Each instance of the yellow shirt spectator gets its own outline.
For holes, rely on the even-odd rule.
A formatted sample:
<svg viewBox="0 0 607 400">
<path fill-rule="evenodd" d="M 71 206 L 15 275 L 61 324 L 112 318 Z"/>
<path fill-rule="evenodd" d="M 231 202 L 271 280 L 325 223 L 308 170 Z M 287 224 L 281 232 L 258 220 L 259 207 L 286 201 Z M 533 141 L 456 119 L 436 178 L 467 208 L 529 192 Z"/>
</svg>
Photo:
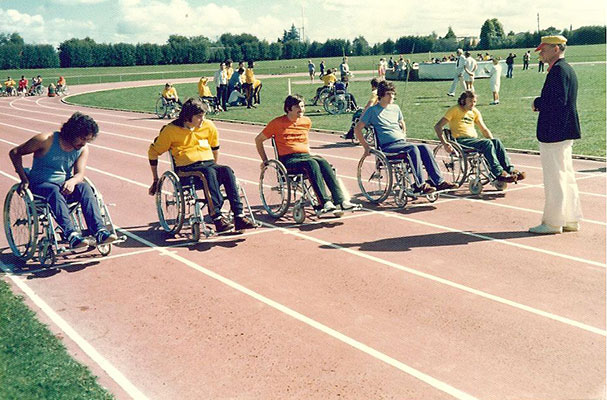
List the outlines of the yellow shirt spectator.
<svg viewBox="0 0 607 400">
<path fill-rule="evenodd" d="M 255 81 L 254 73 L 253 68 L 247 68 L 246 72 L 245 73 L 245 83 L 249 84 L 253 84 Z"/>
<path fill-rule="evenodd" d="M 212 93 L 210 89 L 207 85 L 208 80 L 209 79 L 204 77 L 199 80 L 198 85 L 198 92 L 200 97 L 213 97 Z"/>
</svg>

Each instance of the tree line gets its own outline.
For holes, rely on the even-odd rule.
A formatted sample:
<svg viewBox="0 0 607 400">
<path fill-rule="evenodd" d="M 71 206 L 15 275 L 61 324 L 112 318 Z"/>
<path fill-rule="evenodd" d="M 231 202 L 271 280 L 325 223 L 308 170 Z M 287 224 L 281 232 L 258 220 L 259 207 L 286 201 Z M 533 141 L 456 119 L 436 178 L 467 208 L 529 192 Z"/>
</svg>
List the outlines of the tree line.
<svg viewBox="0 0 607 400">
<path fill-rule="evenodd" d="M 606 43 L 606 26 L 586 26 L 573 30 L 559 30 L 553 27 L 538 32 L 506 33 L 498 19 L 486 19 L 481 30 L 478 44 L 465 38 L 458 38 L 450 26 L 445 36 L 441 37 L 434 33 L 426 36 L 403 36 L 395 40 L 389 39 L 382 43 L 370 44 L 362 35 L 352 39 L 328 39 L 323 43 L 315 41 L 302 41 L 294 25 L 288 30 L 284 30 L 282 37 L 271 43 L 250 34 L 222 34 L 215 42 L 203 36 L 186 37 L 179 35 L 171 35 L 165 44 L 140 43 L 135 45 L 124 43 L 111 44 L 99 43 L 88 37 L 83 39 L 72 38 L 61 43 L 57 49 L 50 45 L 25 44 L 19 33 L 0 33 L 0 69 L 18 69 L 53 68 L 185 64 L 219 62 L 229 59 L 236 60 L 267 60 L 333 57 L 347 55 L 354 56 L 435 52 L 451 52 L 459 48 L 469 51 L 504 48 L 531 48 L 538 44 L 542 35 L 563 34 L 568 38 L 568 44 L 574 45 Z"/>
</svg>

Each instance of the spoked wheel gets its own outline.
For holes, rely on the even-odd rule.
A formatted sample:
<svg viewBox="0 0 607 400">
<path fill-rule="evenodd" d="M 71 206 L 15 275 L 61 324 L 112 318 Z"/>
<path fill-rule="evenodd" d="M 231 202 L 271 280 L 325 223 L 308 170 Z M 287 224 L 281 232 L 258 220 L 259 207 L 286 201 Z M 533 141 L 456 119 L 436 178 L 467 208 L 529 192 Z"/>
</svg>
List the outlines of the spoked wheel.
<svg viewBox="0 0 607 400">
<path fill-rule="evenodd" d="M 338 95 L 328 96 L 324 101 L 323 104 L 325 111 L 332 115 L 340 114 L 346 111 L 347 105 L 347 101 L 344 96 Z"/>
<path fill-rule="evenodd" d="M 55 265 L 56 261 L 56 255 L 48 239 L 44 238 L 39 242 L 38 247 L 38 259 L 42 268 L 51 268 Z"/>
<path fill-rule="evenodd" d="M 14 255 L 25 260 L 32 258 L 36 249 L 39 228 L 38 217 L 32 193 L 27 189 L 21 196 L 17 191 L 19 184 L 15 184 L 9 190 L 5 198 L 4 209 L 4 228 L 9 246 Z"/>
<path fill-rule="evenodd" d="M 195 242 L 197 242 L 200 240 L 201 234 L 201 229 L 200 222 L 193 222 L 191 226 L 191 240 Z"/>
<path fill-rule="evenodd" d="M 373 129 L 373 128 L 368 125 L 366 125 L 363 129 L 363 136 L 368 145 L 372 147 L 376 147 L 375 138 L 375 133 Z"/>
<path fill-rule="evenodd" d="M 396 194 L 395 192 L 394 198 L 396 205 L 400 208 L 405 208 L 408 202 L 408 198 L 407 193 L 405 188 L 401 188 Z"/>
<path fill-rule="evenodd" d="M 469 189 L 472 194 L 477 195 L 481 193 L 483 189 L 483 185 L 480 179 L 476 178 L 472 179 L 469 183 Z"/>
<path fill-rule="evenodd" d="M 318 96 L 317 103 L 317 104 L 321 104 L 324 105 L 324 103 L 327 97 L 329 97 L 331 91 L 329 88 L 326 88 L 322 89 Z"/>
<path fill-rule="evenodd" d="M 270 216 L 274 218 L 280 218 L 285 214 L 289 207 L 291 191 L 287 172 L 283 165 L 276 160 L 270 160 L 265 163 L 260 175 L 259 192 L 263 207 Z"/>
<path fill-rule="evenodd" d="M 293 208 L 293 217 L 296 223 L 301 224 L 305 221 L 306 218 L 304 206 L 303 204 L 296 204 Z"/>
<path fill-rule="evenodd" d="M 110 243 L 106 244 L 100 244 L 96 246 L 96 247 L 99 252 L 103 257 L 108 256 L 111 252 L 112 248 L 112 244 Z"/>
<path fill-rule="evenodd" d="M 170 234 L 177 234 L 183 226 L 185 213 L 185 205 L 182 188 L 178 178 L 176 174 L 170 171 L 166 171 L 159 180 L 156 195 L 156 205 L 160 224 L 165 231 Z"/>
<path fill-rule="evenodd" d="M 447 152 L 442 143 L 434 148 L 433 153 L 436 161 L 442 174 L 446 180 L 458 185 L 458 187 L 462 185 L 466 179 L 467 167 L 466 159 L 463 155 L 463 153 L 460 147 L 453 143 L 451 145 L 454 151 L 451 153 Z"/>
<path fill-rule="evenodd" d="M 359 162 L 357 172 L 357 176 L 359 187 L 363 195 L 372 203 L 381 203 L 387 198 L 391 191 L 393 182 L 392 172 L 392 168 L 384 154 L 376 150 L 372 149 L 369 155 L 364 155 Z"/>
<path fill-rule="evenodd" d="M 497 191 L 502 191 L 506 190 L 508 183 L 503 181 L 500 181 L 496 179 L 496 180 L 493 181 L 493 184 Z"/>
<path fill-rule="evenodd" d="M 166 103 L 162 97 L 159 97 L 156 102 L 155 108 L 155 112 L 158 118 L 162 119 L 166 116 L 167 112 L 167 107 Z"/>
</svg>

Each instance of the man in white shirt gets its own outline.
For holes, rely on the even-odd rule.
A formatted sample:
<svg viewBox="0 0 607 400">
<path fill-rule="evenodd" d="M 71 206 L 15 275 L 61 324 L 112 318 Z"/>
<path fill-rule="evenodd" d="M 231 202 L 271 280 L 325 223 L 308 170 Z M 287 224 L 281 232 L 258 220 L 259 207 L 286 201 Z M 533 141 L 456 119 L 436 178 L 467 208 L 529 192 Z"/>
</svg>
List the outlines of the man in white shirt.
<svg viewBox="0 0 607 400">
<path fill-rule="evenodd" d="M 461 82 L 465 89 L 465 86 L 463 80 L 464 68 L 464 64 L 465 60 L 463 56 L 463 49 L 457 49 L 457 55 L 455 73 L 452 84 L 449 91 L 448 91 L 447 95 L 453 97 L 455 96 L 455 91 L 459 82 Z"/>
</svg>

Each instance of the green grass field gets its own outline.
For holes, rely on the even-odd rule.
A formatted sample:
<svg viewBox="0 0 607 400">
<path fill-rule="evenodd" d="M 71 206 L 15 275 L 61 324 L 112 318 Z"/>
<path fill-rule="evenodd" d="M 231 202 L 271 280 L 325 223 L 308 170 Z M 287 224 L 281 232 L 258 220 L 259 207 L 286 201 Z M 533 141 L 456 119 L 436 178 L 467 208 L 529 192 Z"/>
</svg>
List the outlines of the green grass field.
<svg viewBox="0 0 607 400">
<path fill-rule="evenodd" d="M 538 146 L 535 137 L 537 114 L 531 111 L 532 99 L 539 95 L 546 75 L 539 73 L 534 68 L 524 71 L 519 67 L 515 69 L 513 79 L 502 78 L 499 106 L 488 106 L 492 99 L 488 79 L 479 79 L 474 83 L 479 97 L 479 108 L 489 129 L 510 148 L 537 150 Z M 604 63 L 574 65 L 579 81 L 578 108 L 582 125 L 583 139 L 575 142 L 574 149 L 575 154 L 605 157 L 606 85 Z M 441 118 L 447 108 L 455 104 L 455 99 L 445 96 L 451 81 L 412 81 L 407 83 L 395 82 L 398 92 L 396 102 L 402 108 L 410 138 L 435 139 L 433 125 Z M 68 101 L 78 104 L 147 112 L 153 112 L 161 87 L 154 86 L 108 91 L 72 96 Z M 256 109 L 241 107 L 230 108 L 228 112 L 220 115 L 217 119 L 225 119 L 266 123 L 274 117 L 282 114 L 282 104 L 288 90 L 287 77 L 273 77 L 264 79 L 260 106 Z M 351 122 L 351 114 L 333 116 L 326 113 L 321 106 L 308 106 L 306 113 L 312 118 L 314 128 L 347 131 Z M 291 78 L 293 92 L 301 94 L 307 99 L 312 99 L 320 83 L 310 84 L 306 77 Z M 370 93 L 369 76 L 363 81 L 352 81 L 349 89 L 355 96 L 359 104 L 365 105 Z M 197 94 L 196 83 L 176 85 L 180 98 L 184 99 Z M 361 78 L 362 74 L 355 77 Z"/>
<path fill-rule="evenodd" d="M 62 343 L 45 326 L 38 322 L 33 312 L 25 305 L 21 299 L 13 295 L 7 283 L 0 279 L 0 399 L 54 400 L 69 399 L 114 399 L 113 395 L 97 385 L 95 378 L 88 369 L 71 358 Z"/>
</svg>

